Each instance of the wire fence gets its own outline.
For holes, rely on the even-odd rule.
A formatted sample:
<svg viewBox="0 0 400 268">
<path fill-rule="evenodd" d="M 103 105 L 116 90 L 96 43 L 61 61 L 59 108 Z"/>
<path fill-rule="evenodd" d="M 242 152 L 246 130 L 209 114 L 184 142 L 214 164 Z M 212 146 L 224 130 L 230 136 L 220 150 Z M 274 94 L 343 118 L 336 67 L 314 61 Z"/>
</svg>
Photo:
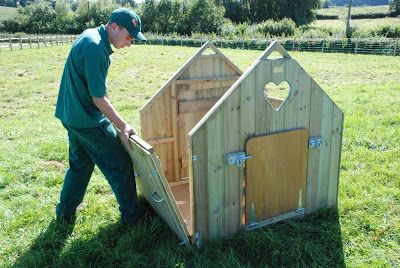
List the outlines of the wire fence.
<svg viewBox="0 0 400 268">
<path fill-rule="evenodd" d="M 329 53 L 342 53 L 365 54 L 400 56 L 400 38 L 353 38 L 349 39 L 345 38 L 341 39 L 333 38 L 303 39 L 269 39 L 265 38 L 253 39 L 245 39 L 229 40 L 222 38 L 216 38 L 212 39 L 208 38 L 167 37 L 160 37 L 149 37 L 146 44 L 151 45 L 185 46 L 194 47 L 199 47 L 209 40 L 213 42 L 213 44 L 220 48 L 248 49 L 251 50 L 265 50 L 271 42 L 278 40 L 284 47 L 287 51 L 303 51 Z M 140 41 L 137 43 L 144 43 Z"/>
<path fill-rule="evenodd" d="M 263 38 L 253 39 L 247 38 L 233 40 L 222 38 L 202 38 L 158 36 L 149 35 L 147 42 L 136 41 L 137 44 L 176 46 L 199 47 L 208 41 L 212 41 L 214 45 L 220 48 L 248 49 L 251 50 L 264 50 L 273 40 L 279 40 L 286 50 L 291 51 L 303 51 L 329 53 L 375 54 L 380 55 L 400 56 L 400 38 L 355 38 L 347 39 L 329 38 L 307 39 L 273 39 Z M 20 50 L 28 48 L 37 48 L 67 44 L 73 42 L 77 36 L 73 35 L 64 35 L 62 36 L 39 36 L 24 38 L 18 38 L 12 37 L 0 39 L 0 51 L 9 51 Z"/>
</svg>

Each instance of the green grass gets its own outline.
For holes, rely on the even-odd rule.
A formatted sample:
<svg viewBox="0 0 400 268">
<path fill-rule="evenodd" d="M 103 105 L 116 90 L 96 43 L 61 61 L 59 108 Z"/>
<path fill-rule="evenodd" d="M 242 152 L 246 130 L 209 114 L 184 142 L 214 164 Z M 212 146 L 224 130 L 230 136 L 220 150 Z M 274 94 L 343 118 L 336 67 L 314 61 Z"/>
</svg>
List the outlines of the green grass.
<svg viewBox="0 0 400 268">
<path fill-rule="evenodd" d="M 382 13 L 386 13 L 390 10 L 388 5 L 383 5 L 381 6 L 352 6 L 351 11 L 352 15 L 361 14 L 371 14 Z M 324 15 L 338 15 L 340 19 L 341 18 L 346 18 L 347 16 L 348 11 L 348 7 L 342 6 L 332 6 L 332 7 L 320 9 L 317 12 L 317 14 Z"/>
<path fill-rule="evenodd" d="M 386 17 L 387 18 L 365 19 L 352 19 L 351 22 L 352 25 L 363 29 L 370 29 L 385 25 L 396 26 L 400 26 L 400 19 L 398 18 Z M 312 23 L 310 25 L 318 28 L 323 27 L 341 28 L 340 29 L 344 30 L 346 25 L 346 21 L 344 19 L 341 19 L 337 20 L 317 20 Z"/>
<path fill-rule="evenodd" d="M 179 246 L 176 238 L 160 219 L 152 214 L 139 226 L 128 228 L 120 227 L 117 204 L 109 187 L 97 169 L 93 175 L 84 202 L 85 208 L 78 213 L 77 222 L 73 228 L 57 226 L 54 222 L 54 207 L 58 199 L 65 170 L 68 164 L 66 132 L 53 116 L 59 81 L 70 46 L 61 46 L 1 53 L 0 83 L 0 267 L 158 267 L 264 267 L 268 266 L 311 267 L 400 267 L 400 117 L 399 113 L 400 93 L 400 62 L 398 57 L 342 54 L 291 53 L 343 110 L 345 115 L 343 148 L 339 190 L 339 204 L 336 208 L 311 215 L 302 220 L 290 221 L 249 232 L 241 233 L 232 238 L 209 242 L 200 250 Z M 108 85 L 112 102 L 129 123 L 139 128 L 138 108 L 189 58 L 195 53 L 196 48 L 152 46 L 133 46 L 128 49 L 117 51 L 112 55 L 113 61 L 109 72 Z M 223 53 L 244 71 L 261 52 L 225 49 Z"/>
<path fill-rule="evenodd" d="M 0 6 L 0 22 L 13 16 L 17 12 L 17 8 L 11 7 Z"/>
</svg>

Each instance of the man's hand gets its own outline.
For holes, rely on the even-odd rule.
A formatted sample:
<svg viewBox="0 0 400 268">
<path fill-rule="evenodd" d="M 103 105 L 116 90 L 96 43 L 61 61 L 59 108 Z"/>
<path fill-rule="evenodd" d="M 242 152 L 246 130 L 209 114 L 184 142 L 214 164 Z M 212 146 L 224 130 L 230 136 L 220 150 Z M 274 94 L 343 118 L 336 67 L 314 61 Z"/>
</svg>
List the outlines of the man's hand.
<svg viewBox="0 0 400 268">
<path fill-rule="evenodd" d="M 124 129 L 121 129 L 121 133 L 120 138 L 122 143 L 126 150 L 131 150 L 133 149 L 132 146 L 129 141 L 129 137 L 135 135 L 136 135 L 136 130 L 128 125 L 126 125 Z"/>
<path fill-rule="evenodd" d="M 103 97 L 92 97 L 94 103 L 99 110 L 118 128 L 121 132 L 120 138 L 122 143 L 126 150 L 132 150 L 132 147 L 129 141 L 129 137 L 133 135 L 137 135 L 135 129 L 130 126 L 122 119 L 118 113 L 114 108 L 106 96 Z"/>
</svg>

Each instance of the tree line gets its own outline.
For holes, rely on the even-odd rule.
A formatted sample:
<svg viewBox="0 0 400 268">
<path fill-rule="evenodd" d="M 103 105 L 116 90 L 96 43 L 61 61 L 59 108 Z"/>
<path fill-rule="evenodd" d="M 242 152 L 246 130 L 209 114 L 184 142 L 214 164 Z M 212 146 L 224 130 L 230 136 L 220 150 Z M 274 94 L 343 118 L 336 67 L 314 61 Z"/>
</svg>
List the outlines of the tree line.
<svg viewBox="0 0 400 268">
<path fill-rule="evenodd" d="M 320 0 L 145 0 L 143 4 L 139 5 L 133 0 L 30 0 L 19 0 L 20 5 L 15 16 L 0 23 L 0 31 L 13 33 L 18 32 L 37 34 L 77 34 L 90 27 L 94 27 L 107 22 L 112 11 L 118 7 L 125 6 L 133 9 L 142 17 L 143 31 L 164 34 L 191 35 L 194 33 L 230 36 L 256 35 L 260 36 L 292 36 L 299 26 L 307 25 L 315 19 L 317 10 L 320 6 Z M 399 14 L 400 0 L 391 0 L 390 5 L 392 12 Z M 15 0 L 0 0 L 1 1 L 17 1 Z"/>
<path fill-rule="evenodd" d="M 110 12 L 120 6 L 126 6 L 132 8 L 142 17 L 143 31 L 147 32 L 170 33 L 176 33 L 182 35 L 189 35 L 194 32 L 199 33 L 211 33 L 220 34 L 223 29 L 235 25 L 242 24 L 249 25 L 262 23 L 266 21 L 277 21 L 285 18 L 293 22 L 295 26 L 307 24 L 314 20 L 316 11 L 320 5 L 320 0 L 196 0 L 147 0 L 142 4 L 138 6 L 134 0 L 98 0 L 94 1 L 82 0 L 30 0 L 18 0 L 20 5 L 15 17 L 3 21 L 0 31 L 34 33 L 61 33 L 76 34 L 89 27 L 93 27 L 107 22 Z M 0 0 L 5 1 L 16 3 L 16 0 Z"/>
</svg>

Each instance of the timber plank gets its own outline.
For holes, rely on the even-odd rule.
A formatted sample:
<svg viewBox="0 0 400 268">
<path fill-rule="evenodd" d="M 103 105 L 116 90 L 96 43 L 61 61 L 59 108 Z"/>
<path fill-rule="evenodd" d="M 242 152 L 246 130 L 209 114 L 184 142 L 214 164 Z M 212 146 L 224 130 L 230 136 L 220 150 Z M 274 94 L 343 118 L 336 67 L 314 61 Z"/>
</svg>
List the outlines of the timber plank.
<svg viewBox="0 0 400 268">
<path fill-rule="evenodd" d="M 256 88 L 256 80 L 255 73 L 251 73 L 242 82 L 237 90 L 240 90 L 240 105 L 241 109 L 240 116 L 240 143 L 245 144 L 247 140 L 253 136 L 256 130 L 256 109 L 255 111 L 256 96 L 255 92 Z M 241 228 L 245 223 L 245 186 L 247 184 L 243 181 L 240 186 L 241 205 L 240 208 L 241 221 L 240 222 Z M 240 179 L 244 181 L 246 176 L 244 170 L 240 168 Z"/>
<path fill-rule="evenodd" d="M 320 150 L 317 148 L 310 148 L 308 154 L 307 182 L 306 214 L 308 214 L 316 211 L 318 207 L 318 202 L 317 198 L 318 190 L 318 177 L 320 157 Z M 323 105 L 323 93 L 313 80 L 311 84 L 310 107 L 309 136 L 310 138 L 320 136 L 321 134 L 322 109 Z"/>
<path fill-rule="evenodd" d="M 191 140 L 191 154 L 192 159 L 189 160 L 192 166 L 191 171 L 192 174 L 191 179 L 193 183 L 193 203 L 193 216 L 194 232 L 199 233 L 201 238 L 208 237 L 209 220 L 208 216 L 208 155 L 205 146 L 208 142 L 207 137 L 207 126 L 205 126 L 192 135 L 189 135 L 189 139 Z"/>
<path fill-rule="evenodd" d="M 207 180 L 208 184 L 208 199 L 209 237 L 219 237 L 224 233 L 225 221 L 231 219 L 225 219 L 224 214 L 225 185 L 224 166 L 225 166 L 224 159 L 224 150 L 225 152 L 224 143 L 224 130 L 223 126 L 224 118 L 223 110 L 219 109 L 208 123 L 207 130 L 207 138 L 208 144 L 206 144 L 208 156 L 208 176 Z"/>
<path fill-rule="evenodd" d="M 322 112 L 321 133 L 322 140 L 323 142 L 320 149 L 320 160 L 319 165 L 318 184 L 318 188 L 317 201 L 318 207 L 327 207 L 327 203 L 329 186 L 330 163 L 331 149 L 332 127 L 333 104 L 331 100 L 323 92 L 323 108 Z"/>
<path fill-rule="evenodd" d="M 239 167 L 230 165 L 224 165 L 225 169 L 225 216 L 224 214 L 225 222 L 225 226 L 223 235 L 232 235 L 240 229 L 240 223 L 241 217 L 240 213 L 241 209 L 241 189 L 242 185 L 240 176 L 241 172 Z M 224 125 L 220 125 L 227 130 L 224 135 L 225 147 L 225 153 L 235 152 L 244 150 L 244 143 L 241 143 L 240 136 L 240 110 L 240 91 L 238 89 L 229 96 L 228 101 L 224 103 L 223 109 L 224 117 Z"/>
<path fill-rule="evenodd" d="M 339 182 L 340 163 L 343 132 L 343 112 L 336 106 L 334 106 L 333 114 L 332 127 L 332 132 L 331 155 L 329 179 L 328 196 L 327 206 L 330 207 L 337 205 L 338 186 Z"/>
</svg>

